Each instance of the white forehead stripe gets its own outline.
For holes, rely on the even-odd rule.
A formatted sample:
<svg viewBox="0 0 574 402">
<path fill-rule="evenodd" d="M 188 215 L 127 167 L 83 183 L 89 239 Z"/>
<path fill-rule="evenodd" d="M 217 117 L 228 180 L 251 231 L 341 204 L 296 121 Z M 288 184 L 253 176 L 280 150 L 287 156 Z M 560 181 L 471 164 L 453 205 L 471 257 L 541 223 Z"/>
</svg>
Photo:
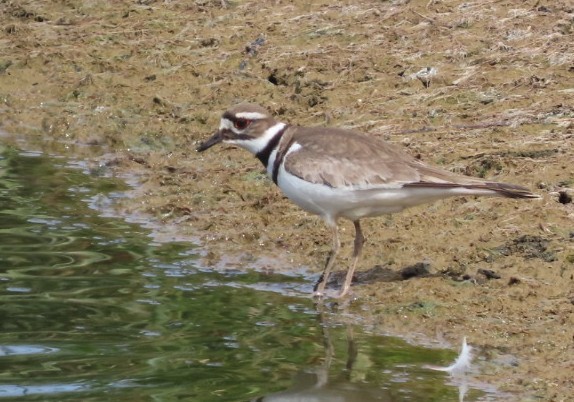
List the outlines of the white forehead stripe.
<svg viewBox="0 0 574 402">
<path fill-rule="evenodd" d="M 258 120 L 267 118 L 267 115 L 262 113 L 256 112 L 240 112 L 235 114 L 236 117 L 242 119 L 254 120 Z"/>
<path fill-rule="evenodd" d="M 221 118 L 220 123 L 219 130 L 228 129 L 232 129 L 233 125 L 232 121 L 226 118 Z"/>
</svg>

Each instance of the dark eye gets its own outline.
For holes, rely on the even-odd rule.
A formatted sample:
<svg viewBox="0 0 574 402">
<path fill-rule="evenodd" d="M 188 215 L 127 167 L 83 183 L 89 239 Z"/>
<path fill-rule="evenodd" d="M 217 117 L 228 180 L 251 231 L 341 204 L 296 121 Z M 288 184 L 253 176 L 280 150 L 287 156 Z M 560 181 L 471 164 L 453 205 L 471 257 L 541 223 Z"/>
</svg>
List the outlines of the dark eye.
<svg viewBox="0 0 574 402">
<path fill-rule="evenodd" d="M 238 119 L 234 121 L 234 127 L 239 130 L 243 130 L 244 129 L 251 123 L 251 121 L 246 119 Z"/>
</svg>

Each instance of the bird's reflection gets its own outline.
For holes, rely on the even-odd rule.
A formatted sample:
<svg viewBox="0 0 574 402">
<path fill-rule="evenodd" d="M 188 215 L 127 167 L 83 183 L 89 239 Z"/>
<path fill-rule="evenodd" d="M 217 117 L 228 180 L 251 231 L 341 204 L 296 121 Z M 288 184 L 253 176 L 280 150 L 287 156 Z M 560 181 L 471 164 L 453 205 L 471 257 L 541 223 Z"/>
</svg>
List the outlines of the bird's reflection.
<svg viewBox="0 0 574 402">
<path fill-rule="evenodd" d="M 390 401 L 402 400 L 399 396 L 384 388 L 363 382 L 361 364 L 356 365 L 359 352 L 353 334 L 352 325 L 346 325 L 347 357 L 345 368 L 333 378 L 333 373 L 329 376 L 335 354 L 329 324 L 325 324 L 322 304 L 318 306 L 318 318 L 321 324 L 325 354 L 324 363 L 316 368 L 305 370 L 298 373 L 293 380 L 293 384 L 289 389 L 257 398 L 251 402 L 352 402 Z M 471 357 L 470 353 L 471 349 L 464 339 L 461 353 L 453 365 L 448 367 L 428 366 L 423 368 L 448 372 L 451 376 L 451 384 L 459 388 L 459 402 L 463 402 L 468 388 L 464 370 L 469 367 Z"/>
<path fill-rule="evenodd" d="M 293 384 L 289 389 L 254 399 L 253 402 L 351 402 L 392 401 L 392 397 L 387 390 L 354 380 L 353 375 L 358 353 L 351 326 L 346 325 L 347 357 L 345 368 L 333 379 L 329 380 L 329 374 L 334 355 L 334 348 L 330 332 L 329 326 L 324 324 L 324 316 L 320 308 L 318 317 L 320 318 L 325 350 L 325 361 L 320 367 L 299 372 L 293 380 Z"/>
</svg>

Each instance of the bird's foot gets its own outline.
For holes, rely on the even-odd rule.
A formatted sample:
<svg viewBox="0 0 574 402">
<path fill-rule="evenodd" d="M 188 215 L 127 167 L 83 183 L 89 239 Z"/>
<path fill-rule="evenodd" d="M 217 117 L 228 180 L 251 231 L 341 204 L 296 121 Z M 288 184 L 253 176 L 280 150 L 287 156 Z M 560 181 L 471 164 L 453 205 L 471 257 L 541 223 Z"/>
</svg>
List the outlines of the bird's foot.
<svg viewBox="0 0 574 402">
<path fill-rule="evenodd" d="M 317 290 L 317 287 L 315 287 L 312 294 L 313 298 L 324 298 L 326 292 L 323 290 Z"/>
<path fill-rule="evenodd" d="M 350 290 L 350 286 L 348 287 L 343 287 L 336 295 L 332 296 L 333 298 L 337 299 L 341 299 L 351 294 Z"/>
<path fill-rule="evenodd" d="M 350 288 L 344 289 L 346 288 L 344 288 L 339 291 L 334 290 L 324 290 L 326 289 L 320 290 L 321 291 L 315 289 L 312 295 L 314 297 L 312 298 L 321 299 L 342 299 L 351 294 L 353 292 L 350 292 Z"/>
</svg>

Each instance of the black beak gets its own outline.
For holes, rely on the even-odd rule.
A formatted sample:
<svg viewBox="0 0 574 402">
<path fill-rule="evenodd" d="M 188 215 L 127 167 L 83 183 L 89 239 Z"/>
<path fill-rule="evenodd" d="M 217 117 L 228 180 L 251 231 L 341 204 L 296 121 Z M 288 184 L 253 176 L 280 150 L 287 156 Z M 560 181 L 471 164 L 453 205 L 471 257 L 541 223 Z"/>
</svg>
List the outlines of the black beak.
<svg viewBox="0 0 574 402">
<path fill-rule="evenodd" d="M 223 141 L 223 137 L 222 133 L 219 129 L 213 136 L 199 145 L 196 150 L 198 152 L 202 152 Z"/>
</svg>

